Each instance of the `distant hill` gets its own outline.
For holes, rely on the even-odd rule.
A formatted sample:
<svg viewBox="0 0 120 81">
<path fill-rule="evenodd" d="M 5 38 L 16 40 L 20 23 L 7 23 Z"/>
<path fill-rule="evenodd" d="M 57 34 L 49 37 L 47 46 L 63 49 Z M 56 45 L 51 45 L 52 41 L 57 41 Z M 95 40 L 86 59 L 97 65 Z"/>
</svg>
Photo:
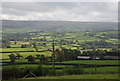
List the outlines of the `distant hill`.
<svg viewBox="0 0 120 81">
<path fill-rule="evenodd" d="M 42 31 L 53 32 L 57 31 L 55 32 L 61 32 L 66 31 L 64 32 L 79 31 L 96 31 L 111 30 L 118 30 L 117 22 L 77 22 L 73 21 L 75 22 L 69 21 L 20 21 L 16 20 L 18 21 L 14 20 L 2 20 L 2 26 L 3 32 L 21 32 L 36 31 Z"/>
</svg>

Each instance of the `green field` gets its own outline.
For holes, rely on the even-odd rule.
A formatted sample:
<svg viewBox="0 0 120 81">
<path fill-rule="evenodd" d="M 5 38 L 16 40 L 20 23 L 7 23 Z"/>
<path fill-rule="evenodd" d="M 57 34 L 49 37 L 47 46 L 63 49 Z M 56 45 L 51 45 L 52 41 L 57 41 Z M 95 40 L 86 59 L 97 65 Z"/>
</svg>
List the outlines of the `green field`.
<svg viewBox="0 0 120 81">
<path fill-rule="evenodd" d="M 15 80 L 15 81 L 39 81 L 40 80 L 42 81 L 42 79 L 46 79 L 47 81 L 51 79 L 57 79 L 59 81 L 58 79 L 66 79 L 67 80 L 67 79 L 88 79 L 87 81 L 91 80 L 90 81 L 94 79 L 98 79 L 99 80 L 99 79 L 102 79 L 103 81 L 107 79 L 109 80 L 109 79 L 119 79 L 118 75 L 119 76 L 119 74 L 87 74 L 87 75 L 69 75 L 69 76 L 54 76 L 54 77 L 37 77 L 37 78 L 18 79 L 18 80 Z M 14 80 L 6 80 L 6 81 L 14 81 Z M 5 81 L 5 80 L 2 80 Z M 90 79 L 92 79 L 90 80 Z M 53 80 L 53 81 L 55 81 Z M 44 80 L 45 81 L 45 80 Z M 85 81 L 86 81 L 86 80 Z"/>
<path fill-rule="evenodd" d="M 120 67 L 119 66 L 113 66 L 109 67 L 100 67 L 96 68 L 96 72 L 99 74 L 107 74 L 112 73 L 110 74 L 114 73 L 112 74 L 117 73 L 119 72 L 119 70 Z M 95 68 L 85 68 L 85 72 L 89 73 L 87 74 L 95 73 Z"/>
<path fill-rule="evenodd" d="M 40 65 L 34 64 L 30 64 L 32 65 L 27 64 L 29 65 L 25 64 L 27 65 L 16 65 L 10 66 L 12 65 L 8 66 L 2 66 L 2 68 L 12 68 L 14 66 L 18 68 L 24 68 L 28 67 L 34 69 L 38 67 Z M 55 65 L 55 68 L 60 68 L 73 67 L 72 65 L 66 66 L 68 65 Z M 43 68 L 52 68 L 52 65 L 42 65 Z"/>
<path fill-rule="evenodd" d="M 63 76 L 49 77 L 39 77 L 36 79 L 118 79 L 118 74 L 92 74 L 94 75 L 89 74 L 87 75 L 73 75 L 69 76 L 71 75 L 67 76 Z M 32 79 L 31 77 L 30 79 Z M 35 78 L 34 77 L 34 79 L 35 79 Z"/>
<path fill-rule="evenodd" d="M 120 71 L 118 71 L 120 67 L 118 66 L 108 66 L 106 67 L 97 67 L 96 70 L 98 74 L 105 74 L 114 73 L 112 74 L 117 73 Z M 36 64 L 30 64 L 32 65 L 27 64 L 25 65 L 16 65 L 10 66 L 12 65 L 8 66 L 2 66 L 2 68 L 12 68 L 13 66 L 19 68 L 28 68 L 35 69 L 40 65 Z M 92 68 L 84 68 L 85 73 L 89 74 L 93 73 L 91 74 L 95 73 L 95 68 L 94 67 Z M 66 68 L 71 67 L 71 68 L 75 66 L 69 65 L 55 65 L 55 68 Z M 52 65 L 42 65 L 43 68 L 52 68 Z M 62 71 L 64 69 L 55 69 L 58 71 Z"/>
<path fill-rule="evenodd" d="M 65 39 L 64 40 L 69 42 L 72 41 L 76 44 L 68 44 L 66 42 L 66 45 L 62 45 L 62 47 L 64 47 L 68 49 L 70 48 L 73 49 L 79 49 L 77 48 L 78 46 L 80 50 L 81 48 L 82 50 L 83 48 L 80 44 L 84 44 L 86 42 L 92 41 L 91 42 L 103 40 L 107 42 L 109 42 L 115 44 L 118 42 L 118 39 L 114 38 L 104 39 L 102 39 L 95 36 L 103 36 L 103 33 L 106 33 L 104 34 L 108 35 L 112 33 L 114 35 L 115 33 L 115 36 L 117 32 L 115 31 L 109 31 L 105 32 L 80 32 L 70 33 L 69 32 L 63 33 L 66 35 L 62 36 L 62 34 L 57 34 L 59 35 L 54 34 L 57 36 L 53 39 L 58 41 L 54 43 L 58 43 L 55 45 L 55 49 L 60 48 L 60 43 L 59 45 L 60 40 L 61 40 Z M 29 33 L 29 34 L 33 36 L 30 37 L 31 39 L 32 40 L 28 41 L 24 41 L 26 40 L 20 41 L 16 41 L 19 44 L 14 44 L 15 41 L 9 41 L 11 42 L 11 47 L 13 48 L 2 48 L 2 52 L 12 52 L 27 51 L 35 51 L 35 47 L 34 49 L 33 46 L 32 46 L 28 48 L 21 48 L 21 45 L 27 43 L 32 43 L 36 42 L 36 44 L 39 52 L 40 51 L 50 49 L 52 49 L 52 46 L 51 46 L 53 42 L 49 42 L 47 41 L 51 41 L 53 40 L 52 35 L 53 34 L 55 33 L 53 33 Z M 32 52 L 28 54 L 28 52 L 25 53 L 27 54 L 23 53 L 19 53 L 26 57 L 27 55 L 31 54 L 35 55 L 36 53 L 36 52 L 34 53 Z M 4 54 L 2 55 L 3 59 L 9 58 L 7 57 L 9 54 L 9 53 Z M 105 50 L 110 50 L 112 49 L 112 45 L 111 48 L 100 48 L 98 49 Z M 51 53 L 48 52 L 48 55 L 47 52 L 45 53 L 37 53 L 40 54 L 46 54 L 44 55 L 49 56 Z M 35 41 L 38 39 L 42 39 L 40 38 L 46 39 L 46 41 Z M 95 33 L 94 34 L 93 36 L 88 35 L 91 33 Z M 46 46 L 42 46 L 43 43 L 46 43 Z M 42 35 L 51 35 L 49 36 L 40 36 Z M 87 50 L 91 50 L 89 49 L 84 49 L 86 51 Z M 32 39 L 36 39 L 34 42 L 34 40 L 33 40 Z M 3 36 L 7 36 L 5 35 L 3 34 Z M 87 33 L 86 34 L 86 35 L 83 34 Z M 67 39 L 70 38 L 72 39 Z M 26 39 L 25 37 L 24 39 Z M 76 43 L 79 43 L 79 44 L 78 44 Z M 61 36 L 63 37 L 60 37 Z M 77 39 L 77 42 L 76 41 Z"/>
<path fill-rule="evenodd" d="M 2 48 L 2 52 L 10 52 L 17 51 L 15 52 L 20 51 L 35 51 L 35 49 L 33 48 Z"/>
<path fill-rule="evenodd" d="M 75 60 L 71 61 L 65 61 L 61 63 L 67 63 L 80 64 L 91 64 L 104 65 L 118 65 L 118 61 L 120 60 Z"/>
<path fill-rule="evenodd" d="M 37 54 L 48 56 L 51 56 L 52 52 L 48 51 L 44 51 L 46 52 L 19 52 L 19 54 L 23 56 L 25 58 L 30 55 L 34 56 L 35 58 Z M 13 53 L 3 53 L 2 55 L 2 59 L 9 59 L 9 55 Z M 17 54 L 15 53 L 14 53 L 12 54 Z"/>
<path fill-rule="evenodd" d="M 64 61 L 61 63 L 73 64 L 89 64 L 96 65 L 94 64 L 99 65 L 119 65 L 119 60 L 75 60 L 71 61 Z M 26 59 L 17 59 L 16 62 L 28 62 L 28 60 Z M 3 62 L 9 62 L 11 60 L 3 60 Z M 40 60 L 35 60 L 35 62 L 39 61 Z M 61 62 L 54 62 L 56 63 L 60 63 Z"/>
</svg>

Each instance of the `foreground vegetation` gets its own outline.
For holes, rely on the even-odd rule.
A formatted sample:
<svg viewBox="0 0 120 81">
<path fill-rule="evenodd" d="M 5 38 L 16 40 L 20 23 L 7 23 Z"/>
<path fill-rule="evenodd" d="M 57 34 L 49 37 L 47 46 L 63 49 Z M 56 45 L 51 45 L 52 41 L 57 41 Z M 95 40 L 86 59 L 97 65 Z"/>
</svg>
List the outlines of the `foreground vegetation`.
<svg viewBox="0 0 120 81">
<path fill-rule="evenodd" d="M 116 81 L 119 77 L 118 78 L 119 74 L 86 74 L 88 75 L 84 74 L 86 75 L 73 75 L 65 76 L 61 76 L 47 77 L 39 77 L 33 78 L 21 79 L 15 80 L 16 81 L 34 81 L 32 80 L 36 81 L 41 80 L 42 81 L 44 79 L 49 80 L 48 79 L 50 80 L 51 79 L 54 81 L 53 79 L 58 79 L 56 80 L 61 79 L 87 79 L 87 81 L 89 81 L 90 80 L 91 81 L 90 79 L 94 80 L 92 79 L 99 79 L 97 80 L 102 79 L 103 81 L 107 79 L 109 80 L 110 79 L 114 79 L 112 80 L 116 79 Z M 14 81 L 14 80 L 6 80 L 9 81 Z M 3 81 L 4 81 L 4 80 L 3 79 Z M 44 81 L 45 81 L 46 80 L 44 80 Z"/>
<path fill-rule="evenodd" d="M 118 77 L 119 75 L 118 74 L 87 74 L 87 75 L 70 75 L 70 76 L 58 76 L 58 77 L 37 77 L 37 79 L 118 79 Z M 33 79 L 33 78 L 29 78 L 29 79 Z M 35 78 L 34 78 L 35 79 Z"/>
</svg>

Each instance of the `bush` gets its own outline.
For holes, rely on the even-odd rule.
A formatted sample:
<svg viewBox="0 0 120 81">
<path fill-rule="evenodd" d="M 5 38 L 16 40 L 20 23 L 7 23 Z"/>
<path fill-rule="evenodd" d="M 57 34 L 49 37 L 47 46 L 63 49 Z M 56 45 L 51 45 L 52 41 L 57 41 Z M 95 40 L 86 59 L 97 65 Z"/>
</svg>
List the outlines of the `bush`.
<svg viewBox="0 0 120 81">
<path fill-rule="evenodd" d="M 66 74 L 62 71 L 56 71 L 56 76 L 61 76 Z"/>
<path fill-rule="evenodd" d="M 35 57 L 34 57 L 31 55 L 30 54 L 27 58 L 30 63 L 34 63 L 35 61 Z"/>
<path fill-rule="evenodd" d="M 48 74 L 49 70 L 48 68 L 42 68 L 42 65 L 41 64 L 37 67 L 38 68 L 32 71 L 36 76 L 46 76 Z"/>
<path fill-rule="evenodd" d="M 21 75 L 21 70 L 15 67 L 15 66 L 11 66 L 13 67 L 7 68 L 4 69 L 3 67 L 2 72 L 2 79 L 6 80 L 11 79 L 16 79 L 20 77 L 21 77 L 22 73 Z"/>
<path fill-rule="evenodd" d="M 65 74 L 71 75 L 75 74 L 80 75 L 78 74 L 83 74 L 84 72 L 84 68 L 80 67 L 76 67 L 72 68 L 66 68 L 63 70 Z"/>
<path fill-rule="evenodd" d="M 37 68 L 36 72 L 34 73 L 37 75 L 42 76 L 42 65 L 40 64 Z"/>
<path fill-rule="evenodd" d="M 8 68 L 4 68 L 3 67 L 2 72 L 3 78 L 2 76 L 3 80 L 8 80 L 13 79 L 22 78 L 29 74 L 30 71 L 37 76 L 44 76 L 48 75 L 49 71 L 49 69 L 47 68 L 42 68 L 42 65 L 39 65 L 38 68 L 33 68 L 26 66 L 25 69 L 21 70 L 23 69 L 18 69 L 17 66 L 13 66 Z"/>
<path fill-rule="evenodd" d="M 24 76 L 28 74 L 29 74 L 30 70 L 32 72 L 36 71 L 32 68 L 27 66 L 26 66 L 23 72 L 23 74 Z"/>
<path fill-rule="evenodd" d="M 49 69 L 47 68 L 42 68 L 42 76 L 44 76 L 48 75 L 49 71 Z"/>
<path fill-rule="evenodd" d="M 56 70 L 50 70 L 48 73 L 49 76 L 56 76 Z"/>
</svg>

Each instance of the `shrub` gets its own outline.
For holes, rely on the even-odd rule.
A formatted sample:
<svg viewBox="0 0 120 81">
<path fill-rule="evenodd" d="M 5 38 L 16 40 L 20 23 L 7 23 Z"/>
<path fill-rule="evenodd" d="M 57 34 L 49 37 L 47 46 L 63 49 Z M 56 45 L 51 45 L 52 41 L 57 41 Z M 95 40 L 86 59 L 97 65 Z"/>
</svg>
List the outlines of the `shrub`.
<svg viewBox="0 0 120 81">
<path fill-rule="evenodd" d="M 34 70 L 34 73 L 38 76 L 42 76 L 42 69 L 43 69 L 41 64 L 37 67 L 38 68 Z"/>
<path fill-rule="evenodd" d="M 56 76 L 56 70 L 50 70 L 48 73 L 49 76 Z"/>
<path fill-rule="evenodd" d="M 56 76 L 61 76 L 66 74 L 62 71 L 56 71 Z"/>
<path fill-rule="evenodd" d="M 2 71 L 2 78 L 6 80 L 9 79 L 16 79 L 20 77 L 21 77 L 21 73 L 20 69 L 19 69 L 14 66 L 13 66 L 9 68 L 3 68 Z"/>
<path fill-rule="evenodd" d="M 26 66 L 23 72 L 24 77 L 26 75 L 31 71 L 33 72 L 34 71 L 33 68 Z"/>
<path fill-rule="evenodd" d="M 82 74 L 84 73 L 84 68 L 80 67 L 75 67 L 73 68 L 66 68 L 63 70 L 65 74 L 71 75 L 75 74 L 79 74 L 77 75 Z"/>
<path fill-rule="evenodd" d="M 31 55 L 30 54 L 27 58 L 30 63 L 34 63 L 35 61 L 35 57 L 34 57 Z"/>
<path fill-rule="evenodd" d="M 48 75 L 49 71 L 49 69 L 47 68 L 42 68 L 42 76 L 44 76 Z"/>
</svg>

